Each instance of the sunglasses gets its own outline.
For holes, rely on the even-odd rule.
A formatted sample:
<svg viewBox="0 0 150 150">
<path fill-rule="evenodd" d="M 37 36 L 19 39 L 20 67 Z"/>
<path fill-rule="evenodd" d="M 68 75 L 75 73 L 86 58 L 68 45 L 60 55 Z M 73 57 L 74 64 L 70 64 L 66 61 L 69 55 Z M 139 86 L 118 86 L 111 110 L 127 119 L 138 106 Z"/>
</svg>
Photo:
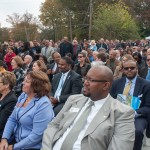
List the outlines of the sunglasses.
<svg viewBox="0 0 150 150">
<path fill-rule="evenodd" d="M 150 59 L 147 59 L 147 61 L 150 61 Z"/>
<path fill-rule="evenodd" d="M 137 67 L 124 67 L 124 70 L 130 70 L 128 69 L 133 70 Z"/>
<path fill-rule="evenodd" d="M 78 58 L 82 58 L 84 56 L 78 56 Z"/>
</svg>

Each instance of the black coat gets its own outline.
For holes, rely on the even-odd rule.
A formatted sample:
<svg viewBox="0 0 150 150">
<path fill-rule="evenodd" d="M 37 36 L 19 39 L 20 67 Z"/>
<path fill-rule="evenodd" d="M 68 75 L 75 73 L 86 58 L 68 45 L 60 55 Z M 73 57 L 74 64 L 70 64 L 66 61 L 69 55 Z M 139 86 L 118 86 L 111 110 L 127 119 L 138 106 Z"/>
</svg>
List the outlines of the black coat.
<svg viewBox="0 0 150 150">
<path fill-rule="evenodd" d="M 17 101 L 17 98 L 13 92 L 9 92 L 0 102 L 0 140 L 6 123 L 7 121 L 7 120 L 11 114 Z"/>
</svg>

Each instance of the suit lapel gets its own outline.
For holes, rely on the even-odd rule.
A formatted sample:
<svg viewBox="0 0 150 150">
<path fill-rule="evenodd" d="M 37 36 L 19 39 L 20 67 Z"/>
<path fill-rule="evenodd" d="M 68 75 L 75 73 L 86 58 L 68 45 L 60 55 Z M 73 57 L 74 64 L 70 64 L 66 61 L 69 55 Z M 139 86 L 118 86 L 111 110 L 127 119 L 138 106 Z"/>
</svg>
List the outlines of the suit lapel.
<svg viewBox="0 0 150 150">
<path fill-rule="evenodd" d="M 93 132 L 96 128 L 98 126 L 108 118 L 111 110 L 110 108 L 111 104 L 111 99 L 113 99 L 109 96 L 106 100 L 106 101 L 102 107 L 98 112 L 94 118 L 86 131 L 85 135 L 84 136 L 84 137 L 88 135 Z"/>
<path fill-rule="evenodd" d="M 75 102 L 72 103 L 68 108 L 66 112 L 64 112 L 64 118 L 62 119 L 63 123 L 61 126 L 63 127 L 61 128 L 60 129 L 55 135 L 53 141 L 54 143 L 60 138 L 70 125 L 72 125 L 73 122 L 76 118 L 82 108 L 85 104 L 87 101 L 89 99 L 84 97 L 80 98 Z M 72 108 L 79 108 L 79 111 L 77 112 L 71 112 L 70 109 Z"/>
<path fill-rule="evenodd" d="M 37 98 L 33 100 L 31 100 L 31 102 L 25 107 L 27 108 L 23 108 L 25 109 L 21 112 L 20 111 L 20 115 L 18 117 L 18 122 L 22 116 L 23 116 L 35 106 L 36 101 L 40 100 Z M 25 102 L 24 100 L 23 104 Z M 26 99 L 25 98 L 25 100 L 26 100 Z M 18 109 L 18 111 L 19 111 L 19 110 Z"/>
<path fill-rule="evenodd" d="M 138 94 L 142 92 L 138 90 L 140 90 L 140 86 L 142 85 L 141 81 L 139 77 L 137 77 L 134 90 L 133 95 L 134 96 L 140 95 Z"/>
<path fill-rule="evenodd" d="M 67 76 L 62 88 L 62 90 L 61 93 L 65 87 L 70 79 L 72 72 L 73 71 L 70 71 Z"/>
</svg>

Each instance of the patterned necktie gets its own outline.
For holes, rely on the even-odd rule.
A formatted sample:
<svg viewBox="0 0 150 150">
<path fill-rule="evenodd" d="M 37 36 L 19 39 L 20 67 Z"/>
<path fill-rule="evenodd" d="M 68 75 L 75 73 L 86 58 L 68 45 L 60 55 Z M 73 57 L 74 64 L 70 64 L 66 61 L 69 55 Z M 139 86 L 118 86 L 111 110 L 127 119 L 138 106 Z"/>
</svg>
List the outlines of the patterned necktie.
<svg viewBox="0 0 150 150">
<path fill-rule="evenodd" d="M 84 127 L 85 125 L 90 112 L 91 112 L 91 109 L 94 104 L 93 100 L 92 102 L 91 100 L 89 104 L 83 113 L 81 115 L 75 124 L 66 137 L 61 147 L 61 150 L 72 150 L 74 144 L 77 139 L 79 134 Z"/>
<path fill-rule="evenodd" d="M 150 81 L 150 69 L 148 69 L 148 74 L 147 72 L 146 80 Z"/>
<path fill-rule="evenodd" d="M 125 87 L 123 92 L 123 96 L 124 95 L 128 96 L 129 94 L 132 83 L 132 81 L 129 81 Z"/>
</svg>

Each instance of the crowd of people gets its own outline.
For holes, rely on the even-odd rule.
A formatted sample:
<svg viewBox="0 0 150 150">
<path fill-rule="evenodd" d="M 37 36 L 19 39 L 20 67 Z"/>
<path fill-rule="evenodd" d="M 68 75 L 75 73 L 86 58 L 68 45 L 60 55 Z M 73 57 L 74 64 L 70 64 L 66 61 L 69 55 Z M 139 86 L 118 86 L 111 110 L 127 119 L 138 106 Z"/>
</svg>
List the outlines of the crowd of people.
<svg viewBox="0 0 150 150">
<path fill-rule="evenodd" d="M 105 150 L 109 149 L 118 150 L 142 150 L 142 143 L 145 131 L 148 138 L 150 138 L 150 41 L 146 40 L 124 41 L 114 40 L 104 40 L 102 37 L 99 41 L 91 40 L 78 41 L 76 37 L 72 42 L 69 42 L 68 37 L 64 37 L 61 41 L 54 42 L 46 39 L 41 42 L 35 40 L 26 42 L 10 40 L 1 44 L 0 49 L 0 137 L 1 141 L 0 146 L 0 150 L 20 150 L 18 149 L 35 150 L 69 150 L 73 149 L 90 150 Z M 133 99 L 136 99 L 136 107 L 133 106 Z"/>
</svg>

